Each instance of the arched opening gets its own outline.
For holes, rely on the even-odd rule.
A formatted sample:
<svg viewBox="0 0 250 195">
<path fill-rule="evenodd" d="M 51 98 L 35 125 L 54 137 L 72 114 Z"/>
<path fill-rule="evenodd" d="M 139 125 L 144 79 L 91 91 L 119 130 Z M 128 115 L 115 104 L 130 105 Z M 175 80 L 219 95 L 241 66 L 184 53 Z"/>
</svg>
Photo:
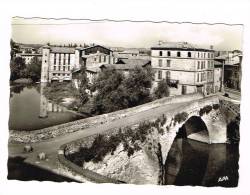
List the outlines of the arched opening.
<svg viewBox="0 0 250 195">
<path fill-rule="evenodd" d="M 207 127 L 203 120 L 198 116 L 191 116 L 179 130 L 177 134 L 177 138 L 187 138 L 202 142 L 207 143 L 209 143 L 209 135 Z"/>
</svg>

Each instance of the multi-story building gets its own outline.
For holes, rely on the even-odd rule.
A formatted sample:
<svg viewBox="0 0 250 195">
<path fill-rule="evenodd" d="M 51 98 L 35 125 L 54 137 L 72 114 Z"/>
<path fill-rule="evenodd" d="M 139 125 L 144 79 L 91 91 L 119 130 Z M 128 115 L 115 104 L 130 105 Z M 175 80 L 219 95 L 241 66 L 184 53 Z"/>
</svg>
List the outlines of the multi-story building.
<svg viewBox="0 0 250 195">
<path fill-rule="evenodd" d="M 225 64 L 220 66 L 223 67 L 224 73 L 223 71 L 224 77 L 224 81 L 223 79 L 224 85 L 225 87 L 236 90 L 240 90 L 241 86 L 241 70 L 242 56 L 242 52 L 238 50 L 233 50 L 235 51 L 221 51 L 217 52 L 217 55 L 215 59 L 216 61 L 216 63 L 221 63 Z"/>
<path fill-rule="evenodd" d="M 55 47 L 46 45 L 48 46 L 43 46 L 42 60 L 41 82 L 60 81 L 58 82 L 67 81 L 72 81 L 72 72 L 80 69 L 81 65 L 83 65 L 87 68 L 99 67 L 103 64 L 108 63 L 114 63 L 115 59 L 113 56 L 113 51 L 105 47 L 98 45 L 93 46 L 85 48 L 79 47 L 73 48 L 75 47 Z"/>
<path fill-rule="evenodd" d="M 159 81 L 164 80 L 169 85 L 170 91 L 170 95 L 177 95 L 191 93 L 200 92 L 204 94 L 209 94 L 214 92 L 214 51 L 212 47 L 209 49 L 201 48 L 193 45 L 186 42 L 159 42 L 159 44 L 151 48 L 151 64 L 152 68 L 155 72 L 155 77 L 153 86 L 156 87 Z"/>
<path fill-rule="evenodd" d="M 37 57 L 39 61 L 42 60 L 42 54 L 34 53 L 18 53 L 17 52 L 16 57 L 20 57 L 24 59 L 25 61 L 25 63 L 26 65 L 31 63 L 32 59 L 35 59 L 33 58 Z"/>
</svg>

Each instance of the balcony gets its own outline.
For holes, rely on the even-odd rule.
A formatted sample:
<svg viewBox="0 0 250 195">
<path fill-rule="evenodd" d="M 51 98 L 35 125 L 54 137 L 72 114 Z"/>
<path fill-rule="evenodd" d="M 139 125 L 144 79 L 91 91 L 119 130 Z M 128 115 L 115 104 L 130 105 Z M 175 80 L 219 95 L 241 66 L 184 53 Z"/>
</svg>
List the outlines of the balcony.
<svg viewBox="0 0 250 195">
<path fill-rule="evenodd" d="M 178 88 L 179 80 L 170 79 L 166 79 L 167 84 L 169 87 Z"/>
</svg>

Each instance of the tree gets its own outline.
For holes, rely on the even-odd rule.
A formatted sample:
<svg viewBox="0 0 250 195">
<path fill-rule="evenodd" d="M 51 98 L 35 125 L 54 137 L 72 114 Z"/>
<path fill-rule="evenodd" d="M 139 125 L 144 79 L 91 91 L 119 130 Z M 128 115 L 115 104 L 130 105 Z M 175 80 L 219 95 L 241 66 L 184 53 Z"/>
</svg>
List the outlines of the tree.
<svg viewBox="0 0 250 195">
<path fill-rule="evenodd" d="M 166 80 L 161 80 L 158 84 L 158 85 L 154 92 L 154 96 L 158 99 L 161 98 L 170 96 L 169 95 L 169 88 L 166 82 Z"/>
<path fill-rule="evenodd" d="M 41 62 L 42 64 L 41 60 L 38 59 L 38 57 L 33 57 L 31 61 L 27 66 L 26 71 L 26 75 L 27 77 L 33 79 L 31 80 L 36 81 L 40 80 L 41 74 Z"/>
<path fill-rule="evenodd" d="M 80 101 L 81 105 L 84 105 L 89 99 L 88 93 L 85 91 L 87 91 L 89 87 L 88 85 L 89 81 L 87 77 L 86 68 L 83 64 L 81 67 L 79 78 L 78 77 L 80 84 L 79 89 L 79 93 Z"/>
<path fill-rule="evenodd" d="M 15 56 L 15 54 L 19 52 L 19 48 L 20 49 L 18 44 L 17 44 L 11 39 L 10 43 L 11 49 L 11 54 L 10 52 L 11 58 L 12 61 Z"/>
<path fill-rule="evenodd" d="M 130 73 L 128 77 L 125 77 L 123 73 L 113 69 L 108 68 L 101 72 L 98 77 L 95 81 L 93 86 L 97 93 L 94 98 L 94 113 L 99 114 L 106 113 L 139 105 L 147 102 L 151 100 L 150 95 L 150 91 L 151 83 L 153 76 L 151 69 L 136 68 L 132 71 Z"/>
<path fill-rule="evenodd" d="M 24 59 L 20 57 L 15 57 L 17 58 L 12 59 L 10 63 L 10 69 L 11 71 L 10 80 L 13 80 L 11 81 L 21 78 L 26 77 L 25 65 L 25 61 Z"/>
<path fill-rule="evenodd" d="M 96 114 L 111 112 L 128 106 L 126 101 L 126 97 L 125 90 L 121 85 L 124 80 L 124 75 L 116 70 L 107 68 L 103 71 L 102 71 L 94 82 L 93 86 L 93 90 L 97 91 L 97 93 L 94 98 L 94 107 L 93 109 Z"/>
<path fill-rule="evenodd" d="M 150 93 L 150 89 L 152 84 L 153 76 L 152 69 L 150 68 L 145 69 L 140 67 L 136 67 L 134 70 L 130 71 L 130 73 L 129 75 L 124 82 L 124 86 L 128 95 L 129 99 L 129 107 L 137 106 L 138 105 L 151 101 Z"/>
</svg>

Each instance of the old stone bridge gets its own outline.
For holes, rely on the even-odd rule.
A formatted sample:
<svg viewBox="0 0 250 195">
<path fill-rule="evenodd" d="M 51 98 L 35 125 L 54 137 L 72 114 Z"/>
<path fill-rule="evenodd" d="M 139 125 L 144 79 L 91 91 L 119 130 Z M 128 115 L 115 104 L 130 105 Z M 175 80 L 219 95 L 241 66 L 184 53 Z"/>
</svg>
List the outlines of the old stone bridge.
<svg viewBox="0 0 250 195">
<path fill-rule="evenodd" d="M 152 133 L 151 137 L 153 141 L 157 138 L 161 148 L 161 161 L 165 162 L 169 151 L 176 136 L 185 136 L 185 137 L 210 144 L 215 143 L 225 143 L 227 139 L 226 123 L 218 107 L 219 103 L 219 95 L 212 95 L 208 97 L 204 97 L 200 94 L 189 95 L 165 98 L 136 107 L 111 113 L 89 118 L 69 123 L 31 132 L 10 131 L 9 146 L 9 157 L 15 157 L 19 156 L 25 158 L 25 162 L 73 179 L 82 182 L 95 182 L 99 183 L 106 182 L 115 182 L 118 180 L 129 182 L 126 178 L 119 177 L 115 178 L 106 177 L 89 170 L 80 168 L 65 159 L 61 160 L 64 156 L 64 152 L 61 146 L 66 146 L 68 142 L 72 151 L 77 151 L 81 145 L 90 146 L 93 141 L 93 137 L 98 134 L 106 134 L 115 132 L 122 128 L 129 126 L 135 126 L 144 121 L 153 121 L 164 115 L 166 119 L 162 125 L 164 131 L 156 136 Z M 33 148 L 33 152 L 25 152 L 24 147 L 28 144 Z M 46 154 L 46 158 L 42 160 L 37 157 L 42 152 Z M 147 148 L 144 143 L 143 148 Z"/>
</svg>

